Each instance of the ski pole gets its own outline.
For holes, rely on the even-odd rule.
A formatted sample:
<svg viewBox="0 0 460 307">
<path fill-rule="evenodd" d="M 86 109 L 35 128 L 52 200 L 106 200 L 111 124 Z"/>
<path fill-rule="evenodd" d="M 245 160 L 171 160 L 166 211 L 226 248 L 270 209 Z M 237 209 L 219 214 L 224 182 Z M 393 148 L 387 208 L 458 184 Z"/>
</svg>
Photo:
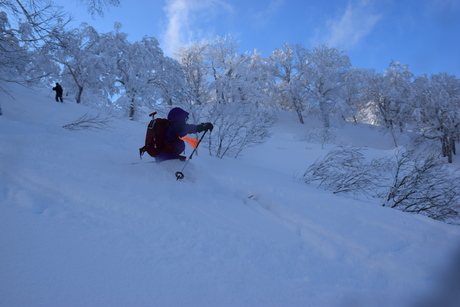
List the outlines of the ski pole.
<svg viewBox="0 0 460 307">
<path fill-rule="evenodd" d="M 181 171 L 177 171 L 175 174 L 176 176 L 176 180 L 183 179 L 185 177 L 183 173 L 182 173 L 185 168 L 187 165 L 190 159 L 192 159 L 193 154 L 195 153 L 199 145 L 207 132 L 207 129 L 203 134 L 199 140 L 198 144 L 194 149 L 190 155 L 188 160 L 186 162 Z"/>
</svg>

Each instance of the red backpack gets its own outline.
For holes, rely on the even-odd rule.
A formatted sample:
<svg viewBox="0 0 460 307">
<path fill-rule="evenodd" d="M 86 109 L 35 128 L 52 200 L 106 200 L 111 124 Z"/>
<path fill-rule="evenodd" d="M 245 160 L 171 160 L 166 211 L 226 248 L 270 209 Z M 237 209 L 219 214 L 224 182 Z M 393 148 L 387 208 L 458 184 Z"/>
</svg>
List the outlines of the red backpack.
<svg viewBox="0 0 460 307">
<path fill-rule="evenodd" d="M 154 117 L 157 112 L 155 112 L 148 115 L 153 118 L 148 125 L 146 134 L 145 143 L 143 147 L 139 149 L 140 157 L 142 160 L 142 156 L 146 151 L 150 156 L 154 157 L 163 152 L 171 153 L 175 153 L 176 149 L 171 142 L 165 144 L 164 140 L 168 127 L 171 121 L 167 119 L 161 118 L 154 119 Z"/>
</svg>

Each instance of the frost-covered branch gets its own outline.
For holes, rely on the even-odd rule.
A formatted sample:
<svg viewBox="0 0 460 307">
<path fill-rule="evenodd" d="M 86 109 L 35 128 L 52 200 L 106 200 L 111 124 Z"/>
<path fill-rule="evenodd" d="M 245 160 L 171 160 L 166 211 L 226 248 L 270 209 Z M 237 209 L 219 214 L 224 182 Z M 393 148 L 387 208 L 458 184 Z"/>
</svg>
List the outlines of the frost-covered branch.
<svg viewBox="0 0 460 307">
<path fill-rule="evenodd" d="M 109 117 L 98 114 L 97 115 L 86 113 L 71 123 L 63 126 L 65 129 L 73 131 L 82 130 L 101 130 L 110 128 L 110 124 L 112 120 Z"/>
<path fill-rule="evenodd" d="M 367 162 L 363 153 L 364 148 L 354 147 L 338 147 L 331 151 L 323 158 L 317 161 L 309 167 L 301 178 L 305 183 L 318 182 L 319 186 L 336 194 L 341 193 L 351 193 L 355 195 L 362 194 L 376 195 L 379 189 L 382 185 L 383 176 L 380 170 L 387 163 L 383 159 Z"/>
<path fill-rule="evenodd" d="M 430 155 L 425 158 L 417 157 L 413 157 L 413 152 L 405 152 L 397 154 L 393 175 L 393 180 L 383 204 L 385 206 L 398 209 L 406 212 L 422 214 L 437 220 L 458 220 L 460 211 L 460 177 L 458 172 L 451 172 L 442 162 L 438 155 Z"/>
</svg>

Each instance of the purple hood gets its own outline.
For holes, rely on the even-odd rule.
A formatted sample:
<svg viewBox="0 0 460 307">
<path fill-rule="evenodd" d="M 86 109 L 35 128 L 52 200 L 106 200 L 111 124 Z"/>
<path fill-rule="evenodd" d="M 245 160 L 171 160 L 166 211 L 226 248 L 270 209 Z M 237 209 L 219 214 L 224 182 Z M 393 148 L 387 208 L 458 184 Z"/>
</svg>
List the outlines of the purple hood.
<svg viewBox="0 0 460 307">
<path fill-rule="evenodd" d="M 168 119 L 177 123 L 185 123 L 186 121 L 187 116 L 188 118 L 189 113 L 182 109 L 178 107 L 171 109 L 169 113 L 168 114 Z"/>
</svg>

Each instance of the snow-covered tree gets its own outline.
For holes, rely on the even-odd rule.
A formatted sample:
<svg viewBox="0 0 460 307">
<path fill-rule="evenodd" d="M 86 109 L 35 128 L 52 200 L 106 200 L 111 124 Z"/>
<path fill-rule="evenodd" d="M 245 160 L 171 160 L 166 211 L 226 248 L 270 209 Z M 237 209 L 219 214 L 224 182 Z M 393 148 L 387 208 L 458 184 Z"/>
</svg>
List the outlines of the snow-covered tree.
<svg viewBox="0 0 460 307">
<path fill-rule="evenodd" d="M 356 195 L 362 194 L 366 195 L 375 196 L 378 194 L 378 190 L 385 178 L 384 177 L 381 170 L 386 163 L 384 159 L 375 159 L 367 162 L 364 153 L 365 148 L 353 147 L 343 147 L 341 146 L 334 149 L 313 164 L 308 168 L 300 179 L 306 183 L 317 182 L 318 186 L 331 191 L 335 194 L 342 193 L 348 193 Z"/>
<path fill-rule="evenodd" d="M 409 70 L 407 65 L 402 65 L 398 62 L 392 61 L 383 74 L 372 72 L 369 76 L 366 88 L 362 90 L 362 99 L 368 102 L 368 108 L 372 113 L 374 117 L 372 124 L 376 124 L 385 127 L 392 136 L 395 146 L 398 146 L 398 139 L 406 125 L 410 125 L 409 121 L 411 112 L 410 108 L 412 93 L 412 83 L 413 75 Z"/>
<path fill-rule="evenodd" d="M 269 129 L 273 124 L 275 120 L 273 113 L 266 111 L 255 112 L 252 106 L 248 104 L 221 104 L 211 106 L 209 119 L 213 121 L 215 128 L 212 133 L 209 149 L 210 153 L 220 158 L 227 156 L 237 158 L 240 153 L 245 149 L 255 146 L 262 143 L 270 136 Z"/>
<path fill-rule="evenodd" d="M 11 82 L 18 83 L 25 86 L 29 84 L 36 84 L 39 80 L 48 76 L 57 68 L 47 64 L 44 60 L 44 53 L 41 49 L 44 43 L 52 37 L 54 33 L 60 31 L 66 24 L 68 20 L 63 12 L 49 1 L 0 1 L 0 83 Z M 0 84 L 0 90 L 6 91 L 6 88 Z"/>
<path fill-rule="evenodd" d="M 307 183 L 317 183 L 319 187 L 329 190 L 335 194 L 346 193 L 382 198 L 382 205 L 411 213 L 422 214 L 434 219 L 455 223 L 460 220 L 460 191 L 458 187 L 460 183 L 460 176 L 457 171 L 452 172 L 436 155 L 428 153 L 423 155 L 415 156 L 413 151 L 400 151 L 396 153 L 395 159 L 377 158 L 367 162 L 362 148 L 352 147 L 337 147 L 309 167 L 300 179 Z"/>
<path fill-rule="evenodd" d="M 380 115 L 379 108 L 379 103 L 384 97 L 382 93 L 382 89 L 384 86 L 384 77 L 382 73 L 377 73 L 373 70 L 369 70 L 366 80 L 365 87 L 361 91 L 361 95 L 362 101 L 364 105 L 363 112 L 366 114 L 367 122 L 374 125 L 383 125 L 384 120 L 382 120 Z"/>
<path fill-rule="evenodd" d="M 178 60 L 184 75 L 184 99 L 178 103 L 183 106 L 191 113 L 191 118 L 195 123 L 200 120 L 203 107 L 205 105 L 211 101 L 210 86 L 210 80 L 207 67 L 206 58 L 206 50 L 210 44 L 207 43 L 199 44 L 195 41 L 192 45 L 186 48 L 184 47 L 180 49 L 177 54 Z"/>
<path fill-rule="evenodd" d="M 344 51 L 323 45 L 310 51 L 305 49 L 299 53 L 299 65 L 298 69 L 301 74 L 302 85 L 304 86 L 307 93 L 307 99 L 311 107 L 316 108 L 318 106 L 324 126 L 327 130 L 330 126 L 330 115 L 336 112 L 340 104 L 344 103 L 341 90 L 346 80 L 347 72 L 351 65 L 349 57 L 344 54 Z"/>
<path fill-rule="evenodd" d="M 448 157 L 448 161 L 452 163 L 454 154 L 456 154 L 456 143 L 460 138 L 460 80 L 454 76 L 443 73 L 428 76 L 424 75 L 418 76 L 414 82 L 414 96 L 412 108 L 417 128 L 419 129 L 424 137 L 431 139 L 436 139 L 440 141 L 443 156 Z"/>
<path fill-rule="evenodd" d="M 15 0 L 13 1 L 0 1 L 1 10 L 5 12 L 8 16 L 12 25 L 11 30 L 15 35 L 28 49 L 32 49 L 46 41 L 57 32 L 61 31 L 66 26 L 71 19 L 62 11 L 62 7 L 56 6 L 51 0 Z"/>
<path fill-rule="evenodd" d="M 273 107 L 272 99 L 274 88 L 274 77 L 269 73 L 267 61 L 261 57 L 261 54 L 256 51 L 253 54 L 247 53 L 240 55 L 240 60 L 237 75 L 240 80 L 237 90 L 239 94 L 241 102 L 255 105 L 257 107 Z"/>
<path fill-rule="evenodd" d="M 458 220 L 460 211 L 460 179 L 459 173 L 452 173 L 440 160 L 436 155 L 429 155 L 426 157 L 414 157 L 413 152 L 402 152 L 397 154 L 393 172 L 392 183 L 390 184 L 388 193 L 384 200 L 383 206 L 394 208 L 407 212 L 421 214 L 425 215 L 438 220 Z"/>
<path fill-rule="evenodd" d="M 305 92 L 301 84 L 299 73 L 297 69 L 299 60 L 296 51 L 296 47 L 288 43 L 284 43 L 283 48 L 277 48 L 273 51 L 268 60 L 269 66 L 269 70 L 273 77 L 276 85 L 274 95 L 278 105 L 286 109 L 295 111 L 301 124 L 304 123 L 303 113 L 305 109 Z"/>
<path fill-rule="evenodd" d="M 158 69 L 152 73 L 151 77 L 149 80 L 149 84 L 155 86 L 162 101 L 170 106 L 176 104 L 180 103 L 186 99 L 185 86 L 185 80 L 183 71 L 182 71 L 180 63 L 177 60 L 167 56 L 164 56 L 161 61 Z"/>
<path fill-rule="evenodd" d="M 218 123 L 218 128 L 214 135 L 214 147 L 215 153 L 219 158 L 228 155 L 236 157 L 245 149 L 264 142 L 269 135 L 269 128 L 275 123 L 275 117 L 270 107 L 270 97 L 272 82 L 264 63 L 258 54 L 249 55 L 245 54 L 239 57 L 238 65 L 234 66 L 235 74 L 230 81 L 231 87 L 234 91 L 225 95 L 229 100 L 224 103 L 214 105 L 211 109 L 212 119 Z"/>
<path fill-rule="evenodd" d="M 0 90 L 7 91 L 1 83 L 10 82 L 19 82 L 22 78 L 23 73 L 29 61 L 30 55 L 26 48 L 21 45 L 20 38 L 16 35 L 19 34 L 13 30 L 10 26 L 7 14 L 3 10 L 0 14 Z"/>
<path fill-rule="evenodd" d="M 134 119 L 138 109 L 143 106 L 150 106 L 153 104 L 165 103 L 172 105 L 174 99 L 183 88 L 183 80 L 180 65 L 176 61 L 164 56 L 157 40 L 152 37 L 145 37 L 139 42 L 130 43 L 127 39 L 127 34 L 118 31 L 122 26 L 118 25 L 115 31 L 105 34 L 104 43 L 106 50 L 104 56 L 108 65 L 108 70 L 113 73 L 107 76 L 106 82 L 118 85 L 113 91 L 121 96 L 117 101 L 121 106 L 128 109 L 128 114 L 129 118 Z"/>
<path fill-rule="evenodd" d="M 369 71 L 365 69 L 354 68 L 347 71 L 343 85 L 341 89 L 341 96 L 344 103 L 336 106 L 336 111 L 338 114 L 342 114 L 342 118 L 347 121 L 351 120 L 356 123 L 361 122 L 366 122 L 367 118 L 367 114 L 366 109 L 367 101 L 363 97 L 362 93 L 368 79 Z"/>
<path fill-rule="evenodd" d="M 238 45 L 230 36 L 218 38 L 208 46 L 205 54 L 208 72 L 211 103 L 206 109 L 206 113 L 204 119 L 214 123 L 214 128 L 209 145 L 210 153 L 221 158 L 227 155 L 235 157 L 245 148 L 263 142 L 268 135 L 268 129 L 274 122 L 274 117 L 272 113 L 267 107 L 270 103 L 270 77 L 259 54 L 251 54 L 237 55 Z"/>
<path fill-rule="evenodd" d="M 106 68 L 106 64 L 103 59 L 103 53 L 104 47 L 101 43 L 99 34 L 93 27 L 83 24 L 79 28 L 75 28 L 56 35 L 54 41 L 47 43 L 48 53 L 52 60 L 59 64 L 63 68 L 60 75 L 61 83 L 65 88 L 66 92 L 73 93 L 76 103 L 81 103 L 85 92 L 88 97 L 94 97 L 91 102 L 89 98 L 87 103 L 95 104 L 94 103 L 108 100 L 108 95 L 102 82 L 104 76 L 107 72 Z"/>
<path fill-rule="evenodd" d="M 383 91 L 387 91 L 383 100 L 379 107 L 383 116 L 386 126 L 392 129 L 398 129 L 401 131 L 405 126 L 409 114 L 411 93 L 411 86 L 414 75 L 409 71 L 409 67 L 407 65 L 403 65 L 399 62 L 392 61 L 389 66 L 385 71 L 384 77 L 385 82 Z"/>
</svg>

